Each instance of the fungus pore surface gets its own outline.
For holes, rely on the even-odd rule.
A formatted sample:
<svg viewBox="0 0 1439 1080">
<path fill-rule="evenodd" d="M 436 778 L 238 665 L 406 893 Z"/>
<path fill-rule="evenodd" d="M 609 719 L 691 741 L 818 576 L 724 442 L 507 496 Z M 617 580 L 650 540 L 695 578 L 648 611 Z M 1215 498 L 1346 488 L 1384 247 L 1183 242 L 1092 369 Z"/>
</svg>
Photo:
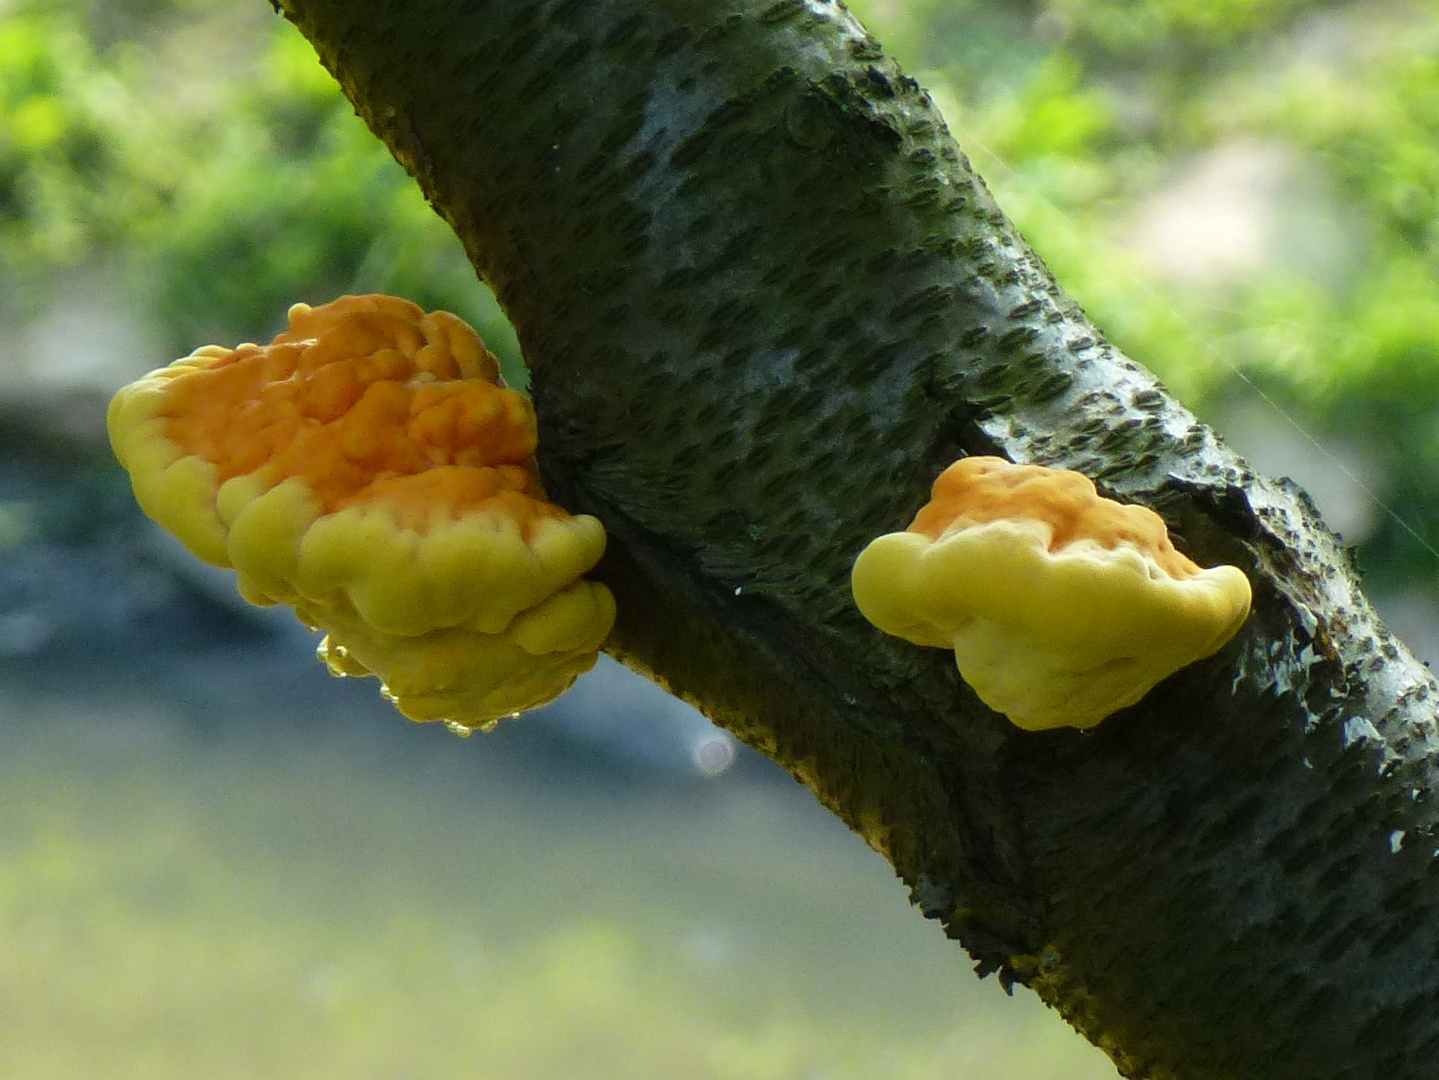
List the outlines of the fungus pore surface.
<svg viewBox="0 0 1439 1080">
<path fill-rule="evenodd" d="M 327 632 L 319 653 L 336 675 L 377 675 L 400 712 L 414 720 L 445 720 L 462 733 L 555 698 L 592 664 L 615 618 L 609 590 L 581 578 L 602 556 L 606 536 L 597 518 L 569 514 L 546 499 L 535 468 L 536 422 L 530 401 L 504 385 L 495 359 L 467 323 L 445 312 L 426 313 L 408 300 L 375 295 L 343 297 L 322 307 L 292 306 L 287 329 L 267 345 L 207 346 L 120 389 L 109 408 L 111 442 L 144 511 L 206 562 L 236 570 L 239 593 L 256 605 L 290 604 L 304 624 Z"/>
<path fill-rule="evenodd" d="M 931 498 L 905 532 L 886 534 L 871 542 L 857 558 L 852 575 L 853 596 L 862 614 L 882 631 L 921 645 L 953 649 L 960 673 L 985 703 L 1023 728 L 1088 727 L 1138 700 L 1167 675 L 1220 649 L 1238 630 L 1248 615 L 1251 593 L 1245 574 L 1232 565 L 1201 569 L 1173 546 L 1162 519 L 1149 509 L 1101 498 L 1090 480 L 1077 472 L 1014 464 L 996 457 L 972 457 L 955 462 L 935 481 Z"/>
</svg>

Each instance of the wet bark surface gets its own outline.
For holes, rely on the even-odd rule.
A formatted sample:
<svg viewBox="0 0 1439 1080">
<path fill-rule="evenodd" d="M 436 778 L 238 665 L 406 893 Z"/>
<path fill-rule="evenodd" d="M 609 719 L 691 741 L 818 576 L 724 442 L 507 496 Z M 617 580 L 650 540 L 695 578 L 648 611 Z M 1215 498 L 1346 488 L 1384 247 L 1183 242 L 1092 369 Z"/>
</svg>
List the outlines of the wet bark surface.
<svg viewBox="0 0 1439 1080">
<path fill-rule="evenodd" d="M 455 231 L 517 326 L 541 423 L 541 469 L 556 501 L 604 520 L 612 545 L 598 575 L 616 591 L 621 615 L 609 648 L 781 763 L 892 862 L 926 916 L 939 919 L 986 970 L 1030 985 L 1112 1055 L 1125 1075 L 1196 1079 L 1439 1076 L 1432 678 L 1377 622 L 1346 553 L 1296 487 L 1258 478 L 1141 368 L 1118 353 L 1063 295 L 990 198 L 926 95 L 839 4 L 813 0 L 284 0 L 282 7 Z M 950 655 L 881 636 L 852 607 L 848 568 L 869 538 L 905 526 L 945 464 L 967 452 L 1084 471 L 1110 496 L 1155 508 L 1192 559 L 1240 565 L 1255 587 L 1255 611 L 1235 641 L 1089 732 L 1020 732 L 982 705 L 957 676 Z"/>
</svg>

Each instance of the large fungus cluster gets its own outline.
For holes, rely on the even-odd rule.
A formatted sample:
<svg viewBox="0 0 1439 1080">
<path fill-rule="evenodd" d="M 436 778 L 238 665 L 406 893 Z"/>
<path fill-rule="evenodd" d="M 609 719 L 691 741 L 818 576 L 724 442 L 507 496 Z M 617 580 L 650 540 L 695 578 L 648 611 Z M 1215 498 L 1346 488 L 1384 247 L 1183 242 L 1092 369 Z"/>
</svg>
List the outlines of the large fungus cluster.
<svg viewBox="0 0 1439 1080">
<path fill-rule="evenodd" d="M 1090 480 L 1077 472 L 1014 464 L 995 457 L 972 457 L 953 463 L 934 483 L 931 499 L 905 531 L 881 536 L 862 551 L 853 568 L 852 585 L 857 607 L 878 629 L 920 645 L 953 649 L 960 673 L 985 703 L 1023 728 L 1088 727 L 1132 704 L 1168 675 L 1222 647 L 1244 623 L 1251 602 L 1247 577 L 1233 566 L 1202 569 L 1173 547 L 1162 519 L 1154 511 L 1101 498 Z"/>
<path fill-rule="evenodd" d="M 143 510 L 207 562 L 235 569 L 240 594 L 256 605 L 290 604 L 303 623 L 327 632 L 319 652 L 337 675 L 377 675 L 400 712 L 415 720 L 445 720 L 462 732 L 553 699 L 592 665 L 615 618 L 609 590 L 581 578 L 602 556 L 606 537 L 598 519 L 571 515 L 546 499 L 535 468 L 536 422 L 529 401 L 502 383 L 497 362 L 470 327 L 454 316 L 387 296 L 348 296 L 318 308 L 298 303 L 289 311 L 289 327 L 268 345 L 208 346 L 121 389 L 109 407 L 110 438 Z"/>
</svg>

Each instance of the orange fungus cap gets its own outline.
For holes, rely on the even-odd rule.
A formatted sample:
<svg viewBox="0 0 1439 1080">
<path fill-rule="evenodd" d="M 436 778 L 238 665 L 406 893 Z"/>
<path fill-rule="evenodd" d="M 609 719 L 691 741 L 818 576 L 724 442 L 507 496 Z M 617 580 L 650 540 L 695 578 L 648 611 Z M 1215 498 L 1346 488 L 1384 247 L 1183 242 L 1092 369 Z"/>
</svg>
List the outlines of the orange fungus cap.
<svg viewBox="0 0 1439 1080">
<path fill-rule="evenodd" d="M 981 524 L 1006 519 L 1027 519 L 1044 523 L 1050 530 L 1049 552 L 1053 553 L 1079 540 L 1089 540 L 1108 550 L 1126 543 L 1149 556 L 1172 577 L 1183 578 L 1198 574 L 1201 568 L 1174 547 L 1162 517 L 1146 507 L 1122 504 L 1099 495 L 1093 482 L 1081 473 L 1035 465 L 1021 465 L 993 456 L 974 456 L 957 461 L 944 470 L 933 485 L 930 502 L 923 506 L 907 530 L 936 539 L 956 526 Z"/>
<path fill-rule="evenodd" d="M 454 517 L 497 503 L 530 530 L 535 519 L 552 516 L 559 510 L 544 499 L 531 461 L 537 441 L 534 413 L 526 398 L 502 385 L 497 362 L 468 327 L 447 313 L 424 314 L 415 304 L 393 297 L 355 296 L 317 308 L 297 304 L 290 312 L 291 327 L 267 346 L 246 344 L 232 350 L 204 350 L 184 375 L 170 381 L 168 402 L 159 414 L 165 421 L 165 435 L 183 452 L 215 465 L 218 483 L 253 474 L 266 490 L 293 476 L 303 482 L 322 514 L 372 501 L 383 502 L 406 528 L 424 529 L 439 506 Z"/>
<path fill-rule="evenodd" d="M 947 467 L 907 530 L 877 537 L 858 555 L 850 578 L 857 609 L 881 631 L 920 645 L 953 649 L 960 674 L 984 702 L 1022 728 L 1089 727 L 1134 702 L 1174 672 L 1217 651 L 1238 632 L 1250 609 L 1251 591 L 1245 574 L 1233 565 L 1201 569 L 1173 546 L 1162 519 L 1149 509 L 1099 497 L 1092 481 L 1077 472 L 1011 463 L 995 457 L 971 457 Z"/>
<path fill-rule="evenodd" d="M 464 321 L 393 296 L 346 296 L 324 306 L 293 305 L 288 328 L 267 345 L 208 346 L 121 389 L 108 410 L 111 441 L 144 510 L 205 560 L 237 570 L 240 593 L 256 604 L 288 603 L 311 626 L 328 630 L 327 656 L 337 674 L 378 674 L 405 715 L 474 727 L 550 699 L 590 666 L 614 618 L 613 602 L 604 586 L 578 580 L 604 552 L 604 529 L 594 517 L 571 515 L 545 497 L 535 468 L 536 420 L 529 399 L 503 385 L 497 361 Z"/>
</svg>

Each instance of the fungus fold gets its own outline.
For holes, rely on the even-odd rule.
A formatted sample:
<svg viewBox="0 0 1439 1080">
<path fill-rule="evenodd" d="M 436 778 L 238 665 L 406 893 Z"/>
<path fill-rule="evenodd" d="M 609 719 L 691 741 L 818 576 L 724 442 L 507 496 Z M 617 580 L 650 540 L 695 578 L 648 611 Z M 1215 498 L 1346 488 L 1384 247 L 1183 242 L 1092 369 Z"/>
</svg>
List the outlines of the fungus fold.
<svg viewBox="0 0 1439 1080">
<path fill-rule="evenodd" d="M 614 620 L 614 601 L 605 586 L 581 578 L 603 554 L 606 537 L 597 518 L 571 515 L 547 499 L 535 470 L 536 420 L 530 401 L 504 385 L 497 362 L 467 323 L 444 311 L 427 313 L 404 299 L 370 294 L 289 309 L 289 326 L 268 345 L 207 346 L 120 389 L 108 408 L 109 437 L 142 509 L 204 561 L 235 570 L 241 596 L 260 607 L 288 603 L 306 625 L 327 633 L 318 653 L 336 675 L 376 675 L 401 713 L 417 721 L 444 720 L 456 731 L 491 727 L 498 719 L 551 701 L 593 664 Z"/>
<path fill-rule="evenodd" d="M 931 498 L 906 531 L 881 535 L 863 550 L 853 566 L 852 589 L 857 608 L 880 630 L 920 645 L 953 649 L 961 675 L 985 703 L 1024 729 L 1085 728 L 1134 703 L 1168 675 L 1218 650 L 1237 632 L 1247 616 L 1252 598 L 1248 579 L 1236 566 L 1202 569 L 1173 547 L 1162 519 L 1151 510 L 1102 498 L 1090 480 L 1077 472 L 1011 463 L 998 457 L 970 457 L 949 466 L 934 483 Z"/>
</svg>

